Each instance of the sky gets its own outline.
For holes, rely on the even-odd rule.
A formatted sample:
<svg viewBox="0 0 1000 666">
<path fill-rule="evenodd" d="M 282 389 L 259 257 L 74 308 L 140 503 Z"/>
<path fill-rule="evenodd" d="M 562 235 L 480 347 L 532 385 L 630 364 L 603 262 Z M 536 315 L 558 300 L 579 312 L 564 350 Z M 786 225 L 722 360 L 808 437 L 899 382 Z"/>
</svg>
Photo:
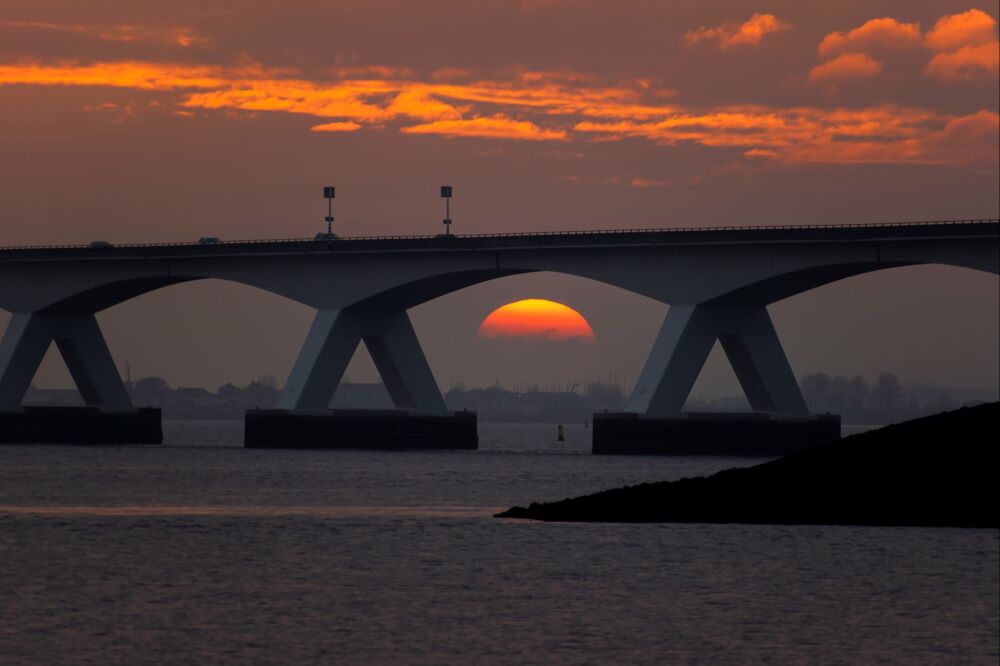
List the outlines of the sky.
<svg viewBox="0 0 1000 666">
<path fill-rule="evenodd" d="M 337 185 L 335 232 L 346 235 L 439 233 L 443 214 L 438 186 L 453 184 L 454 233 L 653 227 L 877 222 L 998 217 L 998 3 L 847 0 L 836 3 L 712 1 L 580 0 L 281 2 L 2 0 L 0 18 L 0 245 L 191 240 L 210 235 L 226 239 L 308 237 L 324 229 L 322 185 Z M 540 273 L 494 281 L 445 296 L 410 312 L 440 385 L 561 384 L 602 378 L 634 383 L 667 306 L 612 287 L 573 277 Z M 937 266 L 896 269 L 849 279 L 772 305 L 772 314 L 796 373 L 897 374 L 904 382 L 993 388 L 1000 384 L 1000 290 L 996 276 Z M 161 375 L 174 385 L 214 387 L 270 374 L 284 381 L 313 315 L 301 305 L 237 284 L 203 282 L 174 286 L 119 305 L 99 315 L 114 356 L 136 376 Z M 531 297 L 561 302 L 587 318 L 595 339 L 516 339 L 476 336 L 483 319 L 503 304 Z M 701 395 L 737 395 L 739 387 L 716 349 L 694 392 Z M 52 352 L 35 380 L 41 386 L 69 386 L 68 375 Z M 360 353 L 349 372 L 353 380 L 374 380 L 370 362 Z"/>
</svg>

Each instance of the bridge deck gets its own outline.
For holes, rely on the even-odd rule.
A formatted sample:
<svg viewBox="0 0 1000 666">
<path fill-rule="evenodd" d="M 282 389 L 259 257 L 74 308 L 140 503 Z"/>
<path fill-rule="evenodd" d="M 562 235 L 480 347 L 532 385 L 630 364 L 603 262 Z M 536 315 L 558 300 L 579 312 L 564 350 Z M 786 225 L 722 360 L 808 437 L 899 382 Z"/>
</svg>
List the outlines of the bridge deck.
<svg viewBox="0 0 1000 666">
<path fill-rule="evenodd" d="M 675 228 L 566 231 L 485 234 L 341 237 L 334 240 L 299 239 L 267 239 L 222 241 L 214 243 L 185 242 L 141 244 L 118 244 L 106 246 L 76 245 L 18 246 L 0 247 L 0 262 L 78 259 L 198 257 L 255 254 L 283 254 L 345 252 L 388 252 L 517 249 L 565 247 L 705 244 L 789 243 L 800 242 L 839 242 L 969 237 L 1000 238 L 1000 220 L 994 219 L 835 225 L 811 225 Z"/>
</svg>

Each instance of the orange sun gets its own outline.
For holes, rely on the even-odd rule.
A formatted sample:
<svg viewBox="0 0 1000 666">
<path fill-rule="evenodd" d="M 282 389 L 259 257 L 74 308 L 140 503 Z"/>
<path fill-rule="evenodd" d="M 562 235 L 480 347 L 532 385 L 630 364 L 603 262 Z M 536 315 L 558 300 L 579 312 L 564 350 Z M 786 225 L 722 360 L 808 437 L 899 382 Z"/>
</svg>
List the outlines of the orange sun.
<svg viewBox="0 0 1000 666">
<path fill-rule="evenodd" d="M 531 338 L 553 340 L 576 339 L 590 344 L 597 339 L 585 318 L 577 311 L 560 303 L 543 299 L 525 299 L 507 304 L 495 310 L 484 319 L 478 330 L 478 336 L 485 338 Z"/>
</svg>

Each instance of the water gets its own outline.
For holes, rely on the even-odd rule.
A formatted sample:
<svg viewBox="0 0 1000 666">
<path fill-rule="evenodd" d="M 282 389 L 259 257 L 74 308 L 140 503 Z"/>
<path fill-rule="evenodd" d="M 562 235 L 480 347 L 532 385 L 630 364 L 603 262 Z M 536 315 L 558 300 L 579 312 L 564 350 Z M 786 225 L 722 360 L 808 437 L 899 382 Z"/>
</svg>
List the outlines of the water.
<svg viewBox="0 0 1000 666">
<path fill-rule="evenodd" d="M 479 452 L 243 451 L 239 424 L 167 422 L 167 447 L 0 447 L 0 662 L 7 663 L 545 663 L 946 662 L 997 663 L 1000 545 L 998 531 L 903 528 L 665 525 L 537 524 L 492 519 L 496 509 L 638 482 L 678 478 L 756 462 L 748 459 L 589 456 L 589 430 L 568 426 L 566 443 L 556 443 L 554 426 L 481 425 Z"/>
</svg>

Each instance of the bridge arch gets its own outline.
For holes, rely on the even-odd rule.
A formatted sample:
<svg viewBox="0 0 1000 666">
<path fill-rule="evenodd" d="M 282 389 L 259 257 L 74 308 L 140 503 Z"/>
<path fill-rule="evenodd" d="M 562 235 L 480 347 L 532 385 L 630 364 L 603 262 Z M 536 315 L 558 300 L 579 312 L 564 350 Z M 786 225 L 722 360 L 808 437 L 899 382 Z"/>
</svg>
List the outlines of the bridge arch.
<svg viewBox="0 0 1000 666">
<path fill-rule="evenodd" d="M 594 277 L 589 270 L 558 270 L 539 264 L 537 268 L 463 270 L 445 270 L 398 283 L 354 301 L 346 300 L 342 306 L 367 310 L 405 310 L 466 288 L 510 276 L 531 273 L 555 273 L 594 281 L 652 298 L 666 304 L 702 302 L 718 305 L 741 303 L 770 304 L 843 279 L 893 268 L 920 265 L 942 265 L 1000 274 L 1000 267 L 988 265 L 989 261 L 930 261 L 862 262 L 829 263 L 793 269 L 786 272 L 776 272 L 718 295 L 699 301 L 667 299 L 666 294 L 632 289 L 621 281 L 599 275 Z M 319 309 L 314 299 L 298 290 L 285 289 L 266 280 L 249 280 L 234 276 L 188 273 L 178 275 L 134 277 L 113 280 L 67 294 L 36 311 L 48 314 L 96 313 L 152 292 L 186 282 L 218 280 L 254 288 Z M 18 312 L 16 305 L 5 309 Z"/>
<path fill-rule="evenodd" d="M 987 261 L 951 261 L 894 262 L 858 262 L 836 263 L 808 267 L 774 275 L 746 285 L 707 301 L 714 304 L 727 304 L 745 302 L 769 304 L 849 278 L 892 269 L 919 266 L 944 266 L 964 269 L 996 275 L 1000 274 L 1000 266 L 990 266 Z"/>
<path fill-rule="evenodd" d="M 822 371 L 835 374 L 893 373 L 919 382 L 922 376 L 956 386 L 994 386 L 997 381 L 997 364 L 1000 351 L 995 345 L 1000 329 L 1000 281 L 992 272 L 940 264 L 913 264 L 856 275 L 823 285 L 771 304 L 768 308 L 782 336 L 783 344 L 799 375 Z"/>
<path fill-rule="evenodd" d="M 238 351 L 248 358 L 254 354 L 276 357 L 274 363 L 257 371 L 259 375 L 273 373 L 281 378 L 294 359 L 294 352 L 309 324 L 312 309 L 278 294 L 240 283 L 219 278 L 163 278 L 119 281 L 36 313 L 15 313 L 0 317 L 0 407 L 13 408 L 20 404 L 26 390 L 39 371 L 62 385 L 65 367 L 86 404 L 116 410 L 132 407 L 124 390 L 125 361 L 130 358 L 132 370 L 143 368 L 134 361 L 150 353 L 136 350 L 150 346 L 150 338 L 158 345 L 152 368 L 147 360 L 143 374 L 168 376 L 174 384 L 184 376 L 172 376 L 171 368 L 182 367 L 208 377 L 242 377 Z M 266 316 L 255 314 L 254 301 L 264 304 L 271 317 L 278 315 L 283 325 L 269 326 Z M 203 326 L 226 330 L 225 335 L 205 335 L 198 329 Z M 184 315 L 192 305 L 201 316 Z M 18 358 L 18 367 L 11 368 L 5 361 Z M 225 346 L 214 348 L 204 342 L 209 339 Z M 8 347 L 14 349 L 6 360 L 3 354 Z M 58 351 L 65 365 L 53 356 Z M 175 296 L 170 294 L 175 288 L 182 290 Z"/>
</svg>

